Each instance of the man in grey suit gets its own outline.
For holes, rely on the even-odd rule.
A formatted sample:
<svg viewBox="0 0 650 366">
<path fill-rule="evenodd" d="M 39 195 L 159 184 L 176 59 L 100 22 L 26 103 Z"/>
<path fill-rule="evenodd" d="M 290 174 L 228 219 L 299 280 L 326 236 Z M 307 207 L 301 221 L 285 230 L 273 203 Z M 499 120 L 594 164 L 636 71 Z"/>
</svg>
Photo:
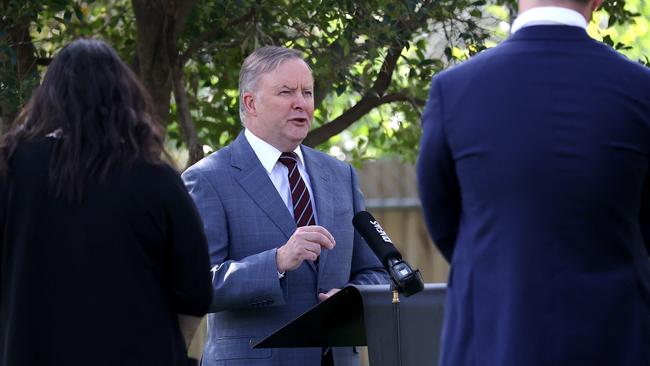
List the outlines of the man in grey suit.
<svg viewBox="0 0 650 366">
<path fill-rule="evenodd" d="M 245 129 L 230 145 L 203 159 L 188 169 L 182 176 L 200 212 L 208 239 L 213 272 L 213 304 L 208 319 L 207 342 L 203 356 L 203 365 L 248 365 L 282 366 L 359 365 L 359 356 L 352 347 L 327 350 L 316 348 L 274 349 L 251 349 L 250 342 L 261 339 L 348 284 L 379 284 L 388 282 L 388 275 L 362 238 L 353 229 L 352 216 L 365 208 L 355 172 L 351 166 L 300 144 L 310 129 L 314 110 L 312 73 L 299 51 L 279 47 L 263 47 L 246 57 L 240 72 L 240 115 Z"/>
</svg>

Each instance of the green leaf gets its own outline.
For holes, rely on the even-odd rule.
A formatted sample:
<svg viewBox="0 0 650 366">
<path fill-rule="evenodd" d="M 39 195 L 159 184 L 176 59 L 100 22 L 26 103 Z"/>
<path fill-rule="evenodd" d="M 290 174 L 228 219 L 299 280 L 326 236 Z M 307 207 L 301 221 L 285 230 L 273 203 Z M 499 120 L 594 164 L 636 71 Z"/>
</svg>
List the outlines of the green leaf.
<svg viewBox="0 0 650 366">
<path fill-rule="evenodd" d="M 338 96 L 340 96 L 346 91 L 347 87 L 345 84 L 341 84 L 336 88 L 336 92 Z"/>
<path fill-rule="evenodd" d="M 603 38 L 603 42 L 608 45 L 613 47 L 614 46 L 614 42 L 611 37 L 610 35 L 605 35 Z"/>
<path fill-rule="evenodd" d="M 84 21 L 84 16 L 80 6 L 79 5 L 75 5 L 74 7 L 74 11 L 77 18 L 82 22 Z"/>
<path fill-rule="evenodd" d="M 71 22 L 72 14 L 73 13 L 68 10 L 67 10 L 64 12 L 63 19 L 66 24 L 69 24 Z"/>
<path fill-rule="evenodd" d="M 448 60 L 451 60 L 453 57 L 452 51 L 451 47 L 446 46 L 444 50 L 444 53 Z"/>
<path fill-rule="evenodd" d="M 409 70 L 408 77 L 410 79 L 411 79 L 417 76 L 417 72 L 416 69 L 412 68 Z"/>
<path fill-rule="evenodd" d="M 225 131 L 221 133 L 219 139 L 219 145 L 222 146 L 226 144 L 230 139 L 230 135 L 228 131 Z"/>
</svg>

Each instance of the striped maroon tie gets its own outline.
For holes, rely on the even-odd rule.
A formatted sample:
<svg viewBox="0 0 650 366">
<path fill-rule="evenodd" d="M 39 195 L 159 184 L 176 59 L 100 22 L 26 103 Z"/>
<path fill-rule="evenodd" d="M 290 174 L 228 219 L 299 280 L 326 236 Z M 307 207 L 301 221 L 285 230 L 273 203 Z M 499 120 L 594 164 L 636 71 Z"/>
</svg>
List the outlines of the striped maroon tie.
<svg viewBox="0 0 650 366">
<path fill-rule="evenodd" d="M 315 225 L 315 221 L 309 192 L 305 183 L 300 174 L 297 164 L 297 155 L 293 152 L 283 152 L 278 160 L 288 168 L 288 176 L 293 206 L 294 218 L 298 227 L 310 225 Z"/>
</svg>

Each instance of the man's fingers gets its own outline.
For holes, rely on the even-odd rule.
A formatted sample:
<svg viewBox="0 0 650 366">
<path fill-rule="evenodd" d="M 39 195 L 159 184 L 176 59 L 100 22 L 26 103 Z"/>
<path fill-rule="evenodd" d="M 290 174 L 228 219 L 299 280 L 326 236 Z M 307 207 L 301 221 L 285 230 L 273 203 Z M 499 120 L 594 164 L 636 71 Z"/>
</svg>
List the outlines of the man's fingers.
<svg viewBox="0 0 650 366">
<path fill-rule="evenodd" d="M 320 233 L 326 236 L 331 243 L 332 245 L 327 249 L 331 249 L 333 248 L 335 244 L 335 240 L 333 236 L 328 230 L 321 226 L 315 226 Z"/>
<path fill-rule="evenodd" d="M 305 240 L 305 241 L 315 243 L 324 248 L 331 249 L 336 245 L 330 233 L 326 231 L 315 230 L 317 231 L 304 231 L 296 234 L 298 238 Z"/>
<path fill-rule="evenodd" d="M 313 225 L 309 226 L 298 227 L 288 242 L 279 249 L 276 261 L 279 270 L 294 270 L 305 260 L 316 261 L 320 255 L 322 248 L 329 249 L 333 249 L 335 245 L 335 241 L 333 236 L 328 230 L 321 226 Z"/>
<path fill-rule="evenodd" d="M 320 254 L 320 248 L 321 247 L 316 244 L 312 244 L 299 248 L 296 252 L 296 254 L 298 258 L 301 262 L 307 260 L 312 262 L 316 260 Z"/>
<path fill-rule="evenodd" d="M 317 256 L 319 256 L 321 252 L 321 247 L 319 244 L 310 242 L 306 242 L 304 246 L 303 247 L 304 250 L 308 252 L 313 253 Z"/>
<path fill-rule="evenodd" d="M 305 258 L 308 260 L 314 262 L 318 259 L 319 256 L 320 255 L 313 252 L 311 252 L 308 254 L 308 258 Z"/>
<path fill-rule="evenodd" d="M 306 238 L 308 241 L 316 244 L 324 248 L 331 249 L 335 246 L 331 239 L 327 236 L 321 233 L 310 233 Z"/>
<path fill-rule="evenodd" d="M 335 240 L 332 234 L 325 228 L 321 226 L 316 225 L 312 225 L 310 226 L 306 226 L 298 228 L 298 230 L 305 232 L 313 232 L 311 233 L 317 232 L 322 234 L 326 236 L 331 242 L 335 244 Z"/>
<path fill-rule="evenodd" d="M 319 292 L 318 297 L 320 301 L 324 301 L 335 294 L 341 290 L 337 288 L 333 288 L 326 293 L 320 293 Z"/>
</svg>

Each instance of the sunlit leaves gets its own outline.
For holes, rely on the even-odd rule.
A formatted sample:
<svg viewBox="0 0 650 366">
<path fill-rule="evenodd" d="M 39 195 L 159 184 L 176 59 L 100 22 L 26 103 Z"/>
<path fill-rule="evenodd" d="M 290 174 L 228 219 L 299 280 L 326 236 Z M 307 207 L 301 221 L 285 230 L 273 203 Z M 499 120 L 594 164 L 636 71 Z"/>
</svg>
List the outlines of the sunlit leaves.
<svg viewBox="0 0 650 366">
<path fill-rule="evenodd" d="M 318 148 L 354 161 L 387 155 L 396 155 L 411 161 L 416 155 L 420 131 L 419 123 L 422 106 L 427 97 L 431 77 L 442 70 L 496 44 L 509 35 L 509 24 L 516 13 L 516 0 L 371 0 L 367 1 L 339 0 L 296 1 L 292 0 L 197 0 L 177 44 L 179 54 L 188 56 L 184 64 L 184 79 L 193 121 L 201 141 L 209 149 L 217 149 L 233 140 L 241 128 L 238 105 L 238 74 L 243 58 L 259 46 L 271 44 L 297 48 L 304 52 L 316 78 L 316 106 L 314 128 L 328 123 L 345 113 L 366 95 L 371 94 L 389 47 L 396 45 L 404 46 L 385 94 L 406 95 L 407 99 L 379 106 Z M 2 18 L 14 20 L 29 19 L 37 58 L 46 61 L 65 44 L 79 37 L 99 37 L 110 43 L 128 64 L 135 64 L 136 44 L 135 18 L 130 0 L 101 0 L 91 1 L 65 0 L 33 1 L 5 0 Z M 596 14 L 590 26 L 590 34 L 621 50 L 633 59 L 648 60 L 650 41 L 647 16 L 634 17 L 635 14 L 650 14 L 650 2 L 643 0 L 605 1 L 603 11 Z M 0 28 L 0 62 L 3 74 L 0 83 L 5 96 L 11 91 L 14 104 L 20 105 L 39 79 L 18 82 L 14 76 L 15 53 Z M 168 132 L 174 146 L 183 145 L 172 100 Z"/>
</svg>

